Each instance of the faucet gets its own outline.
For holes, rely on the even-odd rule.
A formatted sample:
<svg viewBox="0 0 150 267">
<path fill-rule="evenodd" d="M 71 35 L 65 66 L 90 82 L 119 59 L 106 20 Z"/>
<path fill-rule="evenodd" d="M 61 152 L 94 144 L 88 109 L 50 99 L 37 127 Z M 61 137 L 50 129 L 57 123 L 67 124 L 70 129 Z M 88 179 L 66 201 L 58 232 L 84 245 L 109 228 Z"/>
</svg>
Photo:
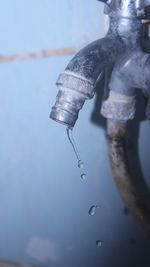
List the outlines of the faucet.
<svg viewBox="0 0 150 267">
<path fill-rule="evenodd" d="M 64 72 L 60 74 L 56 83 L 59 89 L 55 104 L 52 108 L 50 118 L 56 121 L 64 124 L 72 128 L 75 124 L 80 110 L 83 106 L 86 99 L 91 99 L 94 95 L 97 80 L 101 78 L 101 73 L 112 65 L 113 67 L 108 86 L 109 90 L 103 100 L 101 110 L 101 115 L 107 119 L 107 137 L 108 141 L 110 162 L 114 178 L 126 206 L 142 227 L 146 233 L 150 236 L 150 210 L 147 204 L 140 195 L 134 184 L 128 165 L 125 146 L 126 130 L 127 121 L 134 118 L 136 100 L 135 96 L 137 88 L 141 88 L 142 92 L 148 99 L 148 103 L 146 109 L 146 116 L 150 120 L 150 93 L 149 89 L 150 83 L 150 74 L 149 76 L 150 63 L 150 0 L 97 0 L 104 3 L 104 12 L 109 18 L 109 28 L 105 37 L 91 43 L 79 51 L 68 64 Z"/>
</svg>

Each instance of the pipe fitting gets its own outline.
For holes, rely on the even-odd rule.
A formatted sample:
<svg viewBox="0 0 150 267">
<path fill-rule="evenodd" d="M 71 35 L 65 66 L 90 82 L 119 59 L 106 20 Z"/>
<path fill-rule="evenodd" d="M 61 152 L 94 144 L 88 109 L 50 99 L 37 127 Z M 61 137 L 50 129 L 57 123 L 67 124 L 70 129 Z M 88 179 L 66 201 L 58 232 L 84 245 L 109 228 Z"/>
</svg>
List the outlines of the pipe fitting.
<svg viewBox="0 0 150 267">
<path fill-rule="evenodd" d="M 105 100 L 103 102 L 101 110 L 101 114 L 105 117 L 110 119 L 119 120 L 126 120 L 133 119 L 135 114 L 135 96 L 129 96 L 117 93 L 113 91 L 110 91 L 109 94 L 108 98 Z"/>
<path fill-rule="evenodd" d="M 140 88 L 145 96 L 149 99 L 146 109 L 146 115 L 149 120 L 150 116 L 150 89 L 149 91 L 150 79 L 149 73 L 150 65 L 150 56 L 138 49 L 133 52 L 126 55 L 116 64 L 112 73 L 110 81 L 108 86 L 110 91 L 107 99 L 103 101 L 101 109 L 101 113 L 105 118 L 110 119 L 126 120 L 133 119 L 135 114 L 135 100 L 136 88 Z"/>
<path fill-rule="evenodd" d="M 87 46 L 77 53 L 73 59 L 71 60 L 66 69 L 59 77 L 56 83 L 56 85 L 60 88 L 60 92 L 58 93 L 55 105 L 53 106 L 50 114 L 50 118 L 61 123 L 68 125 L 73 128 L 78 117 L 79 110 L 81 109 L 86 99 L 90 99 L 94 96 L 95 90 L 95 85 L 98 78 L 104 68 L 115 61 L 118 55 L 118 52 L 122 53 L 124 46 L 119 38 L 114 38 L 114 36 L 108 36 L 104 38 L 96 41 L 95 41 Z M 69 103 L 68 105 L 65 103 Z"/>
<path fill-rule="evenodd" d="M 51 112 L 50 117 L 51 118 L 56 121 L 69 126 L 72 127 L 74 127 L 74 125 L 78 117 L 79 110 L 81 109 L 87 97 L 82 92 L 72 89 L 64 87 L 59 86 L 60 89 L 56 98 L 56 102 L 54 107 L 53 105 Z"/>
<path fill-rule="evenodd" d="M 51 118 L 56 121 L 67 125 L 71 127 L 74 127 L 75 123 L 78 118 L 78 115 L 79 111 L 82 107 L 86 99 L 89 99 L 93 97 L 94 93 L 94 84 L 90 81 L 74 73 L 68 72 L 70 71 L 66 71 L 60 75 L 58 79 L 56 85 L 57 83 L 58 88 L 60 88 L 57 96 L 55 105 L 52 108 L 51 115 L 50 113 L 50 118 Z"/>
<path fill-rule="evenodd" d="M 98 78 L 103 70 L 111 64 L 114 64 L 118 59 L 122 55 L 128 50 L 129 51 L 134 50 L 136 46 L 140 47 L 140 38 L 141 22 L 138 18 L 136 14 L 138 6 L 137 5 L 137 1 L 129 0 L 126 1 L 123 0 L 119 1 L 101 1 L 105 2 L 105 6 L 109 6 L 110 12 L 109 14 L 110 20 L 108 33 L 105 38 L 100 39 L 93 42 L 82 49 L 77 53 L 69 63 L 64 72 L 59 77 L 57 81 L 57 86 L 62 88 L 58 94 L 56 102 L 51 111 L 50 118 L 63 123 L 72 127 L 74 126 L 77 119 L 80 108 L 83 106 L 85 100 L 93 97 L 95 92 L 95 85 Z M 80 104 L 78 108 L 76 104 L 73 104 L 79 102 Z M 69 104 L 67 104 L 69 98 Z M 66 87 L 67 89 L 67 95 L 66 92 Z"/>
</svg>

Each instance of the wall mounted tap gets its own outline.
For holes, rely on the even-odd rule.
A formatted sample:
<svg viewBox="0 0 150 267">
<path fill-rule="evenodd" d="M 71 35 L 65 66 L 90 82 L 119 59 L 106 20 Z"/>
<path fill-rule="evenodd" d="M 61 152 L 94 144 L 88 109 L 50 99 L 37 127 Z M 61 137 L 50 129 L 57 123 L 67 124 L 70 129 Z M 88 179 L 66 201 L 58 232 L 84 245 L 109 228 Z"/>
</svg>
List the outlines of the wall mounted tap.
<svg viewBox="0 0 150 267">
<path fill-rule="evenodd" d="M 96 83 L 102 72 L 111 65 L 115 65 L 109 83 L 109 92 L 103 101 L 101 109 L 101 113 L 107 120 L 107 133 L 108 139 L 110 160 L 114 177 L 123 198 L 128 208 L 146 232 L 150 235 L 150 211 L 137 191 L 131 177 L 126 159 L 126 153 L 124 147 L 124 142 L 126 130 L 126 121 L 134 118 L 135 110 L 135 88 L 141 88 L 143 92 L 148 98 L 148 103 L 146 111 L 148 119 L 150 119 L 150 94 L 149 90 L 150 84 L 150 77 L 149 73 L 150 65 L 150 44 L 149 40 L 150 36 L 150 24 L 146 21 L 150 19 L 150 0 L 98 0 L 105 4 L 104 13 L 109 16 L 109 28 L 106 37 L 95 41 L 90 44 L 77 53 L 69 63 L 65 70 L 59 77 L 56 83 L 59 89 L 55 104 L 52 108 L 50 117 L 54 120 L 72 127 L 74 127 L 79 111 L 82 107 L 86 99 L 90 99 L 94 96 Z M 143 27 L 143 20 L 147 22 Z"/>
</svg>

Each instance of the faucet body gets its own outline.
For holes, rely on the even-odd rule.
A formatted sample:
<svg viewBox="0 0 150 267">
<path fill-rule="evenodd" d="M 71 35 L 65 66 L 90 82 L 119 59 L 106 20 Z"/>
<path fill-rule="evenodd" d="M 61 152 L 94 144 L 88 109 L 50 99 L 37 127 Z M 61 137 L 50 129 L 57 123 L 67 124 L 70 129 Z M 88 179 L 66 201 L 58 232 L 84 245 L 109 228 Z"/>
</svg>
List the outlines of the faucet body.
<svg viewBox="0 0 150 267">
<path fill-rule="evenodd" d="M 77 53 L 69 63 L 65 70 L 59 77 L 56 83 L 59 89 L 55 104 L 52 108 L 50 116 L 52 119 L 73 128 L 78 117 L 78 114 L 86 99 L 90 99 L 94 96 L 96 83 L 102 72 L 107 69 L 110 65 L 114 65 L 109 84 L 109 91 L 102 104 L 101 113 L 107 120 L 107 134 L 108 140 L 110 161 L 115 181 L 127 206 L 131 212 L 145 230 L 150 236 L 150 212 L 143 202 L 133 184 L 131 175 L 129 171 L 125 153 L 124 144 L 126 129 L 126 121 L 134 118 L 135 112 L 135 98 L 136 88 L 140 88 L 148 100 L 146 111 L 147 118 L 150 119 L 150 77 L 149 72 L 150 66 L 150 23 L 146 24 L 147 33 L 145 41 L 149 44 L 148 46 L 146 42 L 146 49 L 142 45 L 142 41 L 143 20 L 150 20 L 150 0 L 98 0 L 105 3 L 104 13 L 109 16 L 109 28 L 105 37 L 95 41 L 88 45 Z"/>
<path fill-rule="evenodd" d="M 59 77 L 56 84 L 60 88 L 57 96 L 56 103 L 52 109 L 50 117 L 55 120 L 70 126 L 73 127 L 78 117 L 79 110 L 81 109 L 86 99 L 92 98 L 95 92 L 95 84 L 102 71 L 108 66 L 117 62 L 122 55 L 138 47 L 141 51 L 140 44 L 140 35 L 142 23 L 137 14 L 139 10 L 143 10 L 144 5 L 144 1 L 134 0 L 120 0 L 122 1 L 112 0 L 109 5 L 105 4 L 105 13 L 110 17 L 109 29 L 106 37 L 95 41 L 90 44 L 77 53 L 69 63 L 65 70 Z M 146 1 L 146 5 L 150 4 L 150 1 Z"/>
</svg>

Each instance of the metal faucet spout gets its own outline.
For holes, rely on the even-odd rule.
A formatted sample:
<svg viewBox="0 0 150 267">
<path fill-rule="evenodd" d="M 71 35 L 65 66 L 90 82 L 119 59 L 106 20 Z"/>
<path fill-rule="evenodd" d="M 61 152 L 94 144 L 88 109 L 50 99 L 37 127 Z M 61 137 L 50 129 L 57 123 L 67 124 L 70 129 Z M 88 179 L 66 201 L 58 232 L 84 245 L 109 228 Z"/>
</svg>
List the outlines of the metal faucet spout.
<svg viewBox="0 0 150 267">
<path fill-rule="evenodd" d="M 90 99 L 94 96 L 95 90 L 95 85 L 98 78 L 102 71 L 109 65 L 114 63 L 119 55 L 122 54 L 125 49 L 125 45 L 117 35 L 112 34 L 111 30 L 108 35 L 104 38 L 95 41 L 88 45 L 76 54 L 70 62 L 63 73 L 59 77 L 56 83 L 59 89 L 55 104 L 52 108 L 50 116 L 52 119 L 59 122 L 73 127 L 78 117 L 79 110 L 81 109 L 86 99 Z"/>
<path fill-rule="evenodd" d="M 104 70 L 108 70 L 109 66 L 113 66 L 113 70 L 108 84 L 108 93 L 102 104 L 101 113 L 107 120 L 107 132 L 110 161 L 114 178 L 124 201 L 127 207 L 142 227 L 145 232 L 150 236 L 150 209 L 143 201 L 132 181 L 132 178 L 128 166 L 128 162 L 126 158 L 125 143 L 126 123 L 128 119 L 134 119 L 136 98 L 135 99 L 136 88 L 141 88 L 144 94 L 148 99 L 146 110 L 147 119 L 150 119 L 150 74 L 149 76 L 150 63 L 150 0 L 98 0 L 105 3 L 105 12 L 109 17 L 109 28 L 106 37 L 95 41 L 90 44 L 77 53 L 69 63 L 65 70 L 59 77 L 56 83 L 59 89 L 55 104 L 52 108 L 50 118 L 56 121 L 74 128 L 80 110 L 83 106 L 84 102 L 94 96 L 96 82 Z M 143 19 L 147 21 L 143 25 Z"/>
</svg>

